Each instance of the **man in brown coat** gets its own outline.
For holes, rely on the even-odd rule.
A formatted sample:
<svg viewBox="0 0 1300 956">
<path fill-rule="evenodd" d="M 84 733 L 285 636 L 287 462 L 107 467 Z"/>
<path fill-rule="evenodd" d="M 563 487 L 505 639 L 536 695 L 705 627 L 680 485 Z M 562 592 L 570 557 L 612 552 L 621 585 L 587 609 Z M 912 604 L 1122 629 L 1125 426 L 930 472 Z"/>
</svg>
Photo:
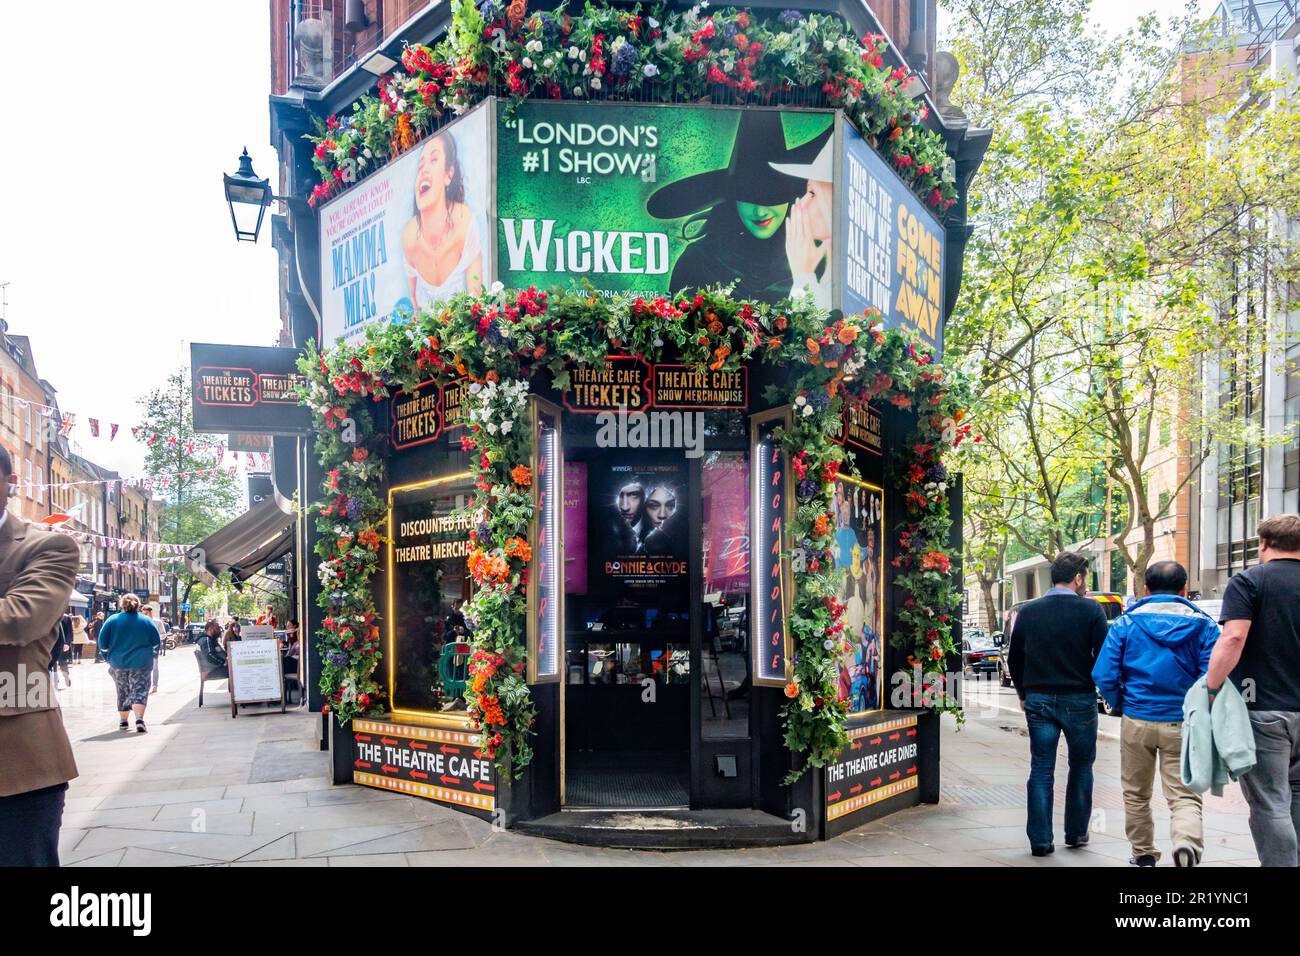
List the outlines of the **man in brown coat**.
<svg viewBox="0 0 1300 956">
<path fill-rule="evenodd" d="M 78 774 L 48 668 L 52 646 L 58 635 L 57 625 L 68 603 L 79 565 L 79 549 L 70 537 L 35 527 L 5 510 L 15 477 L 9 452 L 0 446 L 0 866 L 58 866 L 58 843 L 67 783 Z"/>
</svg>

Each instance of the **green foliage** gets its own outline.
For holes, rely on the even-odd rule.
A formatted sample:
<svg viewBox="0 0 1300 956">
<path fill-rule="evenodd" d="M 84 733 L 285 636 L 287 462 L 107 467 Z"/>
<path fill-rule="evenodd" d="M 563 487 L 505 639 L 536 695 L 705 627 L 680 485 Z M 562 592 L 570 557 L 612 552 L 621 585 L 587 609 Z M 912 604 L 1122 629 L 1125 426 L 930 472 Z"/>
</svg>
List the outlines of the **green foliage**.
<svg viewBox="0 0 1300 956">
<path fill-rule="evenodd" d="M 478 589 L 464 611 L 473 648 L 466 702 L 481 750 L 508 780 L 529 764 L 535 710 L 525 679 L 526 576 L 531 555 L 528 537 L 534 506 L 531 471 L 532 434 L 526 411 L 530 380 L 539 373 L 560 384 L 571 366 L 597 365 L 611 352 L 630 349 L 653 363 L 668 358 L 700 368 L 734 368 L 744 361 L 764 361 L 789 371 L 777 400 L 791 403 L 793 420 L 779 435 L 799 483 L 789 541 L 795 588 L 790 620 L 796 648 L 783 716 L 787 745 L 803 758 L 789 779 L 831 761 L 845 744 L 845 705 L 838 697 L 836 659 L 843 649 L 843 607 L 836 600 L 843 572 L 834 570 L 832 496 L 843 453 L 833 440 L 843 401 L 875 399 L 916 411 L 916 431 L 896 453 L 894 478 L 905 490 L 905 517 L 900 526 L 899 582 L 907 591 L 908 610 L 892 637 L 920 673 L 941 675 L 954 647 L 950 611 L 959 599 L 949 572 L 946 471 L 941 458 L 969 435 L 970 425 L 961 421 L 966 394 L 907 333 L 880 330 L 877 314 L 851 319 L 819 312 L 807 299 L 771 304 L 735 301 L 721 288 L 673 298 L 601 298 L 575 291 L 502 290 L 499 286 L 479 296 L 460 295 L 403 323 L 370 326 L 363 341 L 305 357 L 300 366 L 309 380 L 302 394 L 316 421 L 320 459 L 327 470 L 325 499 L 317 504 L 322 601 L 332 612 L 321 635 L 327 661 L 321 685 L 331 711 L 343 719 L 378 711 L 376 610 L 370 588 L 385 515 L 375 489 L 384 485 L 380 446 L 367 405 L 424 381 L 472 380 L 463 405 L 470 424 L 461 444 L 472 456 L 476 493 L 472 507 L 474 549 L 466 562 Z M 938 709 L 956 711 L 956 702 L 946 697 L 929 702 Z"/>
<path fill-rule="evenodd" d="M 403 69 L 380 79 L 378 94 L 362 96 L 343 119 L 333 117 L 309 139 L 314 145 L 313 162 L 323 181 L 313 190 L 312 203 L 330 198 L 386 160 L 411 147 L 446 110 L 459 114 L 491 94 L 505 95 L 507 118 L 525 98 L 649 100 L 697 102 L 721 93 L 727 102 L 806 105 L 811 94 L 845 113 L 930 208 L 945 212 L 955 200 L 956 187 L 942 138 L 921 126 L 928 112 L 907 94 L 909 72 L 885 65 L 886 38 L 874 34 L 860 39 L 841 17 L 817 12 L 792 17 L 736 8 L 672 10 L 587 2 L 580 15 L 569 15 L 563 8 L 513 17 L 503 3 L 488 23 L 473 0 L 456 0 L 448 37 L 434 46 L 413 45 L 402 54 Z"/>
</svg>

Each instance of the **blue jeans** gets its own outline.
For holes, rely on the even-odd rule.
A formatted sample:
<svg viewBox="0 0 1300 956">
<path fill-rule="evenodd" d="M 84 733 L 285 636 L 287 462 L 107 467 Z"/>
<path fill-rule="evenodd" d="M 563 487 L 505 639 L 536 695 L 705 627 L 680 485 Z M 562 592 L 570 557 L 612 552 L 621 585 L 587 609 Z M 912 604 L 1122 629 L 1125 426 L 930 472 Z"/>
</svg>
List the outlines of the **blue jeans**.
<svg viewBox="0 0 1300 956">
<path fill-rule="evenodd" d="M 1068 751 L 1068 773 L 1065 807 L 1065 839 L 1072 841 L 1087 835 L 1092 806 L 1093 764 L 1095 760 L 1098 713 L 1095 694 L 1089 693 L 1059 694 L 1028 692 L 1024 704 L 1031 746 L 1031 767 L 1027 785 L 1027 834 L 1032 848 L 1053 846 L 1052 814 L 1055 769 L 1059 737 L 1064 733 Z"/>
</svg>

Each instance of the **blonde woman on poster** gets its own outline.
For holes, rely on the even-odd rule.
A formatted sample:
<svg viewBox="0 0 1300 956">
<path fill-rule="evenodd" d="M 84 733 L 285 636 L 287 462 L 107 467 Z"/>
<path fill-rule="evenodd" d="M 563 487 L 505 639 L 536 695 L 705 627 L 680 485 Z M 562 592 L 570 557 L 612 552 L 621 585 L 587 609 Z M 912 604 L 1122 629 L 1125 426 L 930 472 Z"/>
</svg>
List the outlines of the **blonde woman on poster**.
<svg viewBox="0 0 1300 956">
<path fill-rule="evenodd" d="M 467 292 L 476 295 L 483 290 L 483 259 L 478 219 L 466 201 L 466 192 L 456 139 L 448 130 L 435 135 L 421 148 L 414 187 L 414 215 L 404 228 L 402 240 L 410 298 L 417 308 L 443 301 L 458 293 Z"/>
</svg>

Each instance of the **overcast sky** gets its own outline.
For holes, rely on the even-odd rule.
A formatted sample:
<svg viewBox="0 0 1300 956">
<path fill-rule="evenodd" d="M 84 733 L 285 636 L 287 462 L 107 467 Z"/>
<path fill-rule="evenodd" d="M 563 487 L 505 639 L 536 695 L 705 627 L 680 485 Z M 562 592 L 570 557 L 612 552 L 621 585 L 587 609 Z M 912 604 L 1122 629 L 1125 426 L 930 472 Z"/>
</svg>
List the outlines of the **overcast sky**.
<svg viewBox="0 0 1300 956">
<path fill-rule="evenodd" d="M 0 89 L 7 114 L 0 161 L 0 283 L 7 282 L 7 317 L 12 333 L 30 335 L 39 372 L 57 388 L 61 408 L 78 416 L 74 437 L 87 457 L 132 476 L 139 473 L 144 449 L 130 439 L 129 427 L 139 421 L 138 398 L 187 361 L 190 341 L 274 345 L 278 329 L 275 257 L 266 224 L 258 245 L 235 242 L 219 174 L 234 171 L 240 149 L 247 145 L 259 175 L 275 178 L 275 154 L 269 143 L 269 5 L 266 0 L 226 0 L 219 4 L 66 0 L 55 7 L 33 2 L 0 4 Z M 1096 0 L 1096 20 L 1108 29 L 1122 29 L 1145 9 L 1169 16 L 1182 10 L 1182 0 Z M 89 436 L 88 416 L 104 423 L 100 439 Z M 107 441 L 109 422 L 123 425 L 116 442 Z"/>
</svg>

